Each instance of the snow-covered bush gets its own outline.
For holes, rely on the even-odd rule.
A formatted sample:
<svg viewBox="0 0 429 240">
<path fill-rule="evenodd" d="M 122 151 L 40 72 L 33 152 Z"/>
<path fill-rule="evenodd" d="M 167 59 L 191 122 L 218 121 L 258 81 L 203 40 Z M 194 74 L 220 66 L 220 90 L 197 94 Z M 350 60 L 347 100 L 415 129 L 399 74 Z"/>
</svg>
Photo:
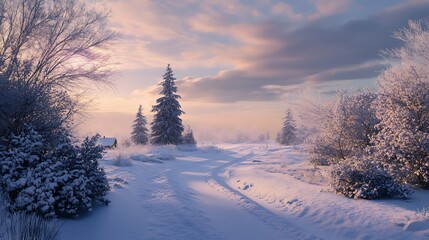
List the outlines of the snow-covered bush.
<svg viewBox="0 0 429 240">
<path fill-rule="evenodd" d="M 42 136 L 30 128 L 17 136 L 13 135 L 8 139 L 2 140 L 2 148 L 0 152 L 0 158 L 1 188 L 5 193 L 5 197 L 9 200 L 8 205 L 9 209 L 13 212 L 21 210 L 32 213 L 36 213 L 46 217 L 51 217 L 55 216 L 54 204 L 55 200 L 54 194 L 55 189 L 58 185 L 59 178 L 63 174 L 61 162 L 55 162 L 52 158 L 48 157 L 48 152 L 45 148 Z"/>
<path fill-rule="evenodd" d="M 334 166 L 333 170 L 331 172 L 331 176 L 330 183 L 335 192 L 351 198 L 356 198 L 371 199 L 396 196 L 400 196 L 405 199 L 408 199 L 411 193 L 412 193 L 408 186 L 396 183 L 394 179 L 382 166 L 379 162 L 372 161 L 368 159 L 361 159 L 354 157 L 353 158 L 349 158 Z"/>
<path fill-rule="evenodd" d="M 97 161 L 101 158 L 102 148 L 95 145 L 96 137 L 85 140 L 81 146 L 74 146 L 68 137 L 64 137 L 62 144 L 58 145 L 55 150 L 45 145 L 43 137 L 28 126 L 21 134 L 10 136 L 1 140 L 0 149 L 0 187 L 6 197 L 8 209 L 12 212 L 22 211 L 27 213 L 49 218 L 57 216 L 73 216 L 84 210 L 91 210 L 93 200 L 105 202 L 104 196 L 108 190 L 108 186 L 104 172 L 98 165 Z"/>
<path fill-rule="evenodd" d="M 370 107 L 377 95 L 369 90 L 355 90 L 353 91 L 338 91 L 335 99 L 330 102 L 327 106 L 322 107 L 320 114 L 320 123 L 318 129 L 318 133 L 313 135 L 307 142 L 307 149 L 309 153 L 309 158 L 311 162 L 320 165 L 328 165 L 340 162 L 347 158 L 360 155 L 364 153 L 366 148 L 370 143 L 371 138 L 376 132 L 375 126 L 378 122 L 374 110 Z"/>
<path fill-rule="evenodd" d="M 379 89 L 377 98 L 373 105 L 377 116 L 380 120 L 378 127 L 380 131 L 373 140 L 374 146 L 371 150 L 374 155 L 383 162 L 385 166 L 396 179 L 403 182 L 419 185 L 424 188 L 429 188 L 429 68 L 429 21 L 410 21 L 408 28 L 395 33 L 396 38 L 406 43 L 403 47 L 387 52 L 389 57 L 394 59 L 395 64 L 382 73 L 378 80 Z"/>
<path fill-rule="evenodd" d="M 81 146 L 74 146 L 70 144 L 64 144 L 60 150 L 55 154 L 60 156 L 56 160 L 63 163 L 66 174 L 62 179 L 66 181 L 59 192 L 59 195 L 56 199 L 56 210 L 58 215 L 63 216 L 75 216 L 80 212 L 86 210 L 92 210 L 92 202 L 99 202 L 108 205 L 108 200 L 104 198 L 104 197 L 109 190 L 109 186 L 103 169 L 99 166 L 98 161 L 102 158 L 103 148 L 95 143 L 100 136 L 97 135 L 90 138 L 86 137 Z"/>
<path fill-rule="evenodd" d="M 119 152 L 112 160 L 112 164 L 115 166 L 120 166 L 118 167 L 126 166 L 130 166 L 132 165 L 131 158 L 125 156 L 120 153 Z"/>
</svg>

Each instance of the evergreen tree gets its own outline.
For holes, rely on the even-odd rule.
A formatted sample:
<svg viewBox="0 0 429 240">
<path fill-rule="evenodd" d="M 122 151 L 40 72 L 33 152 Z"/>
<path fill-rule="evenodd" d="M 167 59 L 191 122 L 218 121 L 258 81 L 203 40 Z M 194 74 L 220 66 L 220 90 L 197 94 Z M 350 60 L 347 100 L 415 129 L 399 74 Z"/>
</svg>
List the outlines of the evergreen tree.
<svg viewBox="0 0 429 240">
<path fill-rule="evenodd" d="M 180 97 L 177 93 L 177 88 L 174 81 L 176 79 L 173 74 L 173 72 L 169 64 L 163 77 L 163 80 L 160 84 L 163 88 L 161 92 L 160 92 L 163 96 L 157 99 L 157 104 L 152 107 L 152 112 L 155 112 L 154 119 L 151 125 L 152 129 L 151 138 L 151 143 L 157 145 L 175 144 L 176 145 L 181 143 L 182 137 L 182 133 L 184 129 L 180 115 L 184 113 L 181 109 L 180 103 L 177 101 Z"/>
<path fill-rule="evenodd" d="M 131 139 L 135 144 L 146 145 L 148 142 L 148 130 L 146 127 L 147 122 L 145 117 L 142 112 L 142 107 L 140 104 L 138 111 L 136 115 L 136 119 L 134 121 Z"/>
<path fill-rule="evenodd" d="M 182 144 L 194 145 L 198 144 L 197 143 L 194 137 L 193 132 L 189 126 L 185 134 L 183 135 L 182 140 Z"/>
<path fill-rule="evenodd" d="M 292 115 L 292 113 L 289 108 L 286 113 L 286 115 L 284 119 L 283 127 L 278 135 L 277 140 L 280 144 L 285 145 L 290 145 L 295 142 L 296 136 L 296 125 Z"/>
</svg>

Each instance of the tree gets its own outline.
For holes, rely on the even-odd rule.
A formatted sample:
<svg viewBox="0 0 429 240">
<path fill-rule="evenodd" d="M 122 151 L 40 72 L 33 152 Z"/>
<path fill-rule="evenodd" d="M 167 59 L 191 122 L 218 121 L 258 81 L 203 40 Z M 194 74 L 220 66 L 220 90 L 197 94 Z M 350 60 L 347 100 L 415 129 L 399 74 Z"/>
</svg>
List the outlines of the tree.
<svg viewBox="0 0 429 240">
<path fill-rule="evenodd" d="M 283 126 L 280 133 L 279 133 L 277 141 L 281 144 L 284 145 L 289 145 L 293 144 L 296 139 L 296 126 L 295 121 L 293 118 L 292 113 L 290 109 L 288 109 L 285 116 Z"/>
<path fill-rule="evenodd" d="M 192 145 L 196 145 L 197 143 L 194 137 L 192 129 L 188 126 L 188 128 L 185 134 L 183 135 L 182 140 L 182 144 Z"/>
<path fill-rule="evenodd" d="M 375 127 L 378 121 L 374 111 L 371 107 L 371 105 L 377 95 L 369 90 L 356 90 L 354 91 L 338 91 L 335 99 L 328 103 L 328 105 L 321 108 L 320 115 L 320 123 L 318 127 L 318 133 L 313 136 L 308 140 L 307 148 L 309 152 L 309 157 L 310 161 L 316 164 L 323 165 L 335 164 L 347 158 L 364 154 L 371 141 L 371 137 L 377 132 Z"/>
<path fill-rule="evenodd" d="M 371 151 L 375 159 L 381 161 L 393 176 L 399 181 L 419 185 L 424 188 L 429 189 L 429 72 L 428 68 L 429 62 L 429 23 L 426 19 L 422 21 L 409 21 L 409 27 L 396 32 L 394 36 L 405 43 L 403 47 L 386 52 L 386 57 L 394 63 L 379 76 L 378 83 L 379 87 L 378 96 L 374 103 L 375 112 L 380 121 L 378 126 L 379 132 L 373 140 L 374 146 Z"/>
<path fill-rule="evenodd" d="M 294 143 L 296 139 L 296 130 L 297 130 L 295 121 L 293 117 L 292 113 L 290 109 L 288 109 L 284 118 L 283 126 L 278 136 L 278 142 L 283 145 L 290 145 Z"/>
<path fill-rule="evenodd" d="M 148 142 L 148 130 L 146 127 L 147 122 L 145 117 L 142 112 L 143 110 L 141 104 L 136 115 L 136 119 L 134 121 L 131 139 L 135 144 L 146 145 Z"/>
<path fill-rule="evenodd" d="M 176 79 L 173 74 L 173 72 L 169 64 L 168 64 L 166 72 L 163 76 L 163 80 L 160 84 L 162 87 L 162 91 L 160 92 L 163 96 L 157 99 L 157 104 L 152 107 L 152 112 L 155 112 L 154 119 L 151 125 L 152 130 L 151 137 L 151 143 L 157 145 L 175 144 L 176 145 L 181 143 L 182 133 L 184 129 L 180 115 L 184 113 L 181 109 L 180 102 L 179 104 L 178 99 L 182 98 L 177 94 L 177 88 L 174 81 Z"/>
<path fill-rule="evenodd" d="M 73 117 L 82 107 L 80 94 L 77 93 L 81 86 L 87 90 L 87 82 L 106 83 L 110 76 L 109 63 L 109 52 L 105 50 L 109 47 L 114 34 L 107 30 L 106 23 L 107 14 L 90 9 L 81 1 L 71 0 L 59 0 L 55 1 L 39 0 L 5 0 L 0 3 L 0 125 L 0 135 L 5 135 L 15 131 L 17 135 L 24 125 L 31 125 L 46 138 L 55 138 L 58 134 L 57 130 L 65 127 L 70 128 L 73 123 Z"/>
<path fill-rule="evenodd" d="M 62 215 L 76 215 L 79 211 L 91 209 L 92 201 L 102 200 L 108 188 L 107 181 L 104 173 L 98 165 L 102 149 L 87 141 L 80 147 L 75 145 L 76 141 L 72 134 L 75 115 L 83 110 L 82 92 L 88 91 L 88 83 L 108 83 L 110 74 L 109 65 L 109 47 L 114 34 L 107 29 L 106 20 L 107 14 L 88 8 L 83 1 L 73 0 L 2 0 L 0 4 L 0 169 L 1 173 L 0 190 L 6 194 L 10 210 L 34 213 L 47 217 Z"/>
</svg>

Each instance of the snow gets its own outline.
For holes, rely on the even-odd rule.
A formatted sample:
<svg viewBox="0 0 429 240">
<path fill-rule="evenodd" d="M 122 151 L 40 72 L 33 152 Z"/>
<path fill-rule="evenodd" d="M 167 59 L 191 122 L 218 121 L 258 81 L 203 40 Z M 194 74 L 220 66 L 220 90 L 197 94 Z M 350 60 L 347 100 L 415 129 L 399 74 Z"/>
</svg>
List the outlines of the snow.
<svg viewBox="0 0 429 240">
<path fill-rule="evenodd" d="M 97 140 L 97 144 L 105 147 L 111 147 L 115 145 L 116 139 L 117 138 L 110 138 L 102 137 Z"/>
<path fill-rule="evenodd" d="M 286 147 L 275 144 L 224 144 L 216 146 L 205 146 L 192 149 L 171 146 L 157 147 L 135 147 L 109 150 L 102 163 L 112 189 L 108 196 L 112 203 L 106 207 L 96 207 L 92 212 L 78 218 L 65 220 L 60 231 L 62 239 L 233 239 L 426 239 L 429 231 L 428 191 L 416 190 L 410 201 L 395 199 L 372 200 L 350 199 L 333 193 L 327 184 L 328 167 L 315 167 L 305 160 L 305 155 L 300 147 Z M 130 164 L 114 164 L 117 155 Z"/>
</svg>

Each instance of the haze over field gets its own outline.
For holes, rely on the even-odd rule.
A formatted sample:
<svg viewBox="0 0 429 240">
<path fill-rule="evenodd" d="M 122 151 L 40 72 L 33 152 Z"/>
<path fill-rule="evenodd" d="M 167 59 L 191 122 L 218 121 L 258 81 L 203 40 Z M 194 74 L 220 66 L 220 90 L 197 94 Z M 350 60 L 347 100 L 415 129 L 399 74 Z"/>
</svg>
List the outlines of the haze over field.
<svg viewBox="0 0 429 240">
<path fill-rule="evenodd" d="M 429 11 L 429 2 L 424 0 L 403 1 L 399 0 L 305 0 L 285 1 L 265 0 L 243 1 L 154 1 L 126 0 L 122 1 L 94 1 L 111 9 L 110 27 L 121 35 L 114 49 L 117 65 L 116 90 L 107 92 L 104 88 L 98 94 L 91 109 L 90 118 L 80 129 L 81 133 L 95 132 L 120 138 L 130 134 L 132 121 L 139 104 L 143 105 L 145 115 L 151 120 L 150 111 L 160 91 L 157 87 L 167 64 L 171 64 L 176 76 L 182 106 L 186 113 L 183 117 L 184 123 L 193 127 L 197 138 L 224 140 L 245 131 L 252 136 L 268 132 L 273 136 L 281 126 L 281 119 L 287 106 L 300 111 L 302 103 L 296 99 L 323 99 L 331 97 L 337 88 L 374 88 L 377 76 L 384 67 L 385 61 L 379 56 L 380 50 L 401 47 L 401 42 L 391 37 L 393 31 L 406 26 L 409 19 L 420 19 L 426 17 Z"/>
</svg>

